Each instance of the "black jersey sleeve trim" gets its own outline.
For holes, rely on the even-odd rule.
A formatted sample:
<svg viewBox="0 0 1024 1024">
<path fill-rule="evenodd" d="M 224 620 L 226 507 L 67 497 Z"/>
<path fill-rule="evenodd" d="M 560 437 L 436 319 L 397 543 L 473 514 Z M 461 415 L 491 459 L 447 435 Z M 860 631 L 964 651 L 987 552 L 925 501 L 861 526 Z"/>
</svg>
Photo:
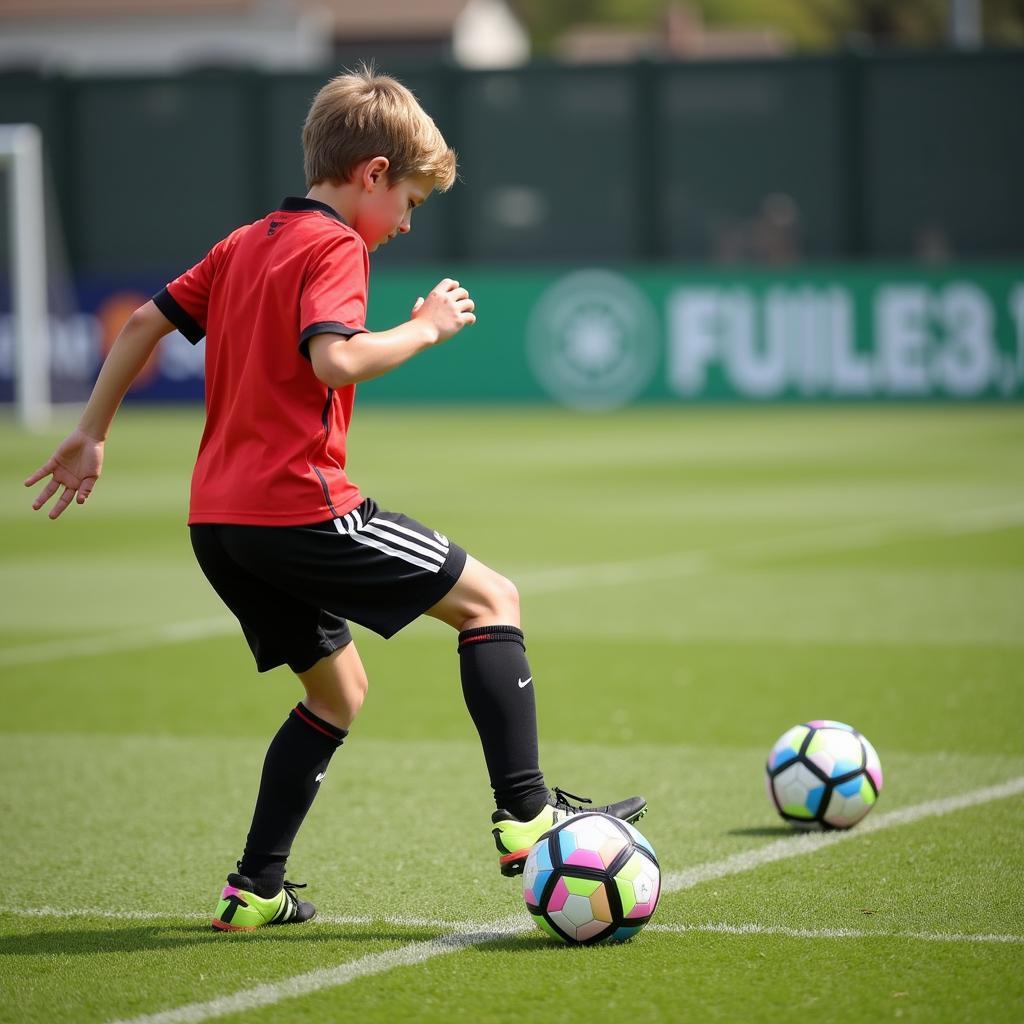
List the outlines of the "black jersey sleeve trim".
<svg viewBox="0 0 1024 1024">
<path fill-rule="evenodd" d="M 204 337 L 206 332 L 197 322 L 174 298 L 166 286 L 151 299 L 160 311 L 179 331 L 191 344 L 196 344 Z"/>
<path fill-rule="evenodd" d="M 309 341 L 313 336 L 324 333 L 331 333 L 349 337 L 366 332 L 365 328 L 352 327 L 339 322 L 318 322 L 308 326 L 302 331 L 299 341 L 299 351 L 305 358 L 309 359 L 308 345 Z"/>
</svg>

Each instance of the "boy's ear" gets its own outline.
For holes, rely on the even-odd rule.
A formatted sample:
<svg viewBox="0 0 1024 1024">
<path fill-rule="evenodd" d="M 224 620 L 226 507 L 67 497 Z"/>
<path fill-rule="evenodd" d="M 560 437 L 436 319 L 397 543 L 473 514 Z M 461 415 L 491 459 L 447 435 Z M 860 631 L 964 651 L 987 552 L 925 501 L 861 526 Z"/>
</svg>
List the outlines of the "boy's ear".
<svg viewBox="0 0 1024 1024">
<path fill-rule="evenodd" d="M 361 178 L 362 184 L 367 191 L 373 191 L 378 184 L 386 184 L 385 178 L 390 165 L 388 158 L 381 156 L 375 156 L 366 161 L 363 167 Z"/>
</svg>

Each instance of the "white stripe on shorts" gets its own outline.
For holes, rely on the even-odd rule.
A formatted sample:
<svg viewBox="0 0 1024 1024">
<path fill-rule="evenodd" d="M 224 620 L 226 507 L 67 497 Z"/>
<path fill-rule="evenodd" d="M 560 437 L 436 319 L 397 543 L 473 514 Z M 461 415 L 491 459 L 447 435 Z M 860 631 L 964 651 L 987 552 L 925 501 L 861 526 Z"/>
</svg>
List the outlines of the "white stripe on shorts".
<svg viewBox="0 0 1024 1024">
<path fill-rule="evenodd" d="M 433 573 L 439 572 L 447 557 L 448 549 L 416 532 L 391 522 L 373 519 L 364 525 L 357 509 L 338 519 L 334 519 L 334 523 L 339 533 L 349 536 L 353 541 L 376 549 Z M 406 534 L 418 541 L 438 547 L 442 551 L 435 551 L 411 542 L 400 534 Z"/>
<path fill-rule="evenodd" d="M 374 520 L 370 522 L 376 526 L 381 526 L 393 531 L 407 535 L 419 542 L 435 548 L 447 557 L 451 543 L 447 539 L 443 541 L 420 534 L 400 524 L 384 520 Z"/>
<path fill-rule="evenodd" d="M 420 544 L 407 539 L 394 532 L 394 524 L 384 521 L 371 521 L 364 526 L 361 535 L 370 534 L 404 549 L 423 556 L 431 560 L 436 560 L 439 565 L 444 562 L 447 553 L 441 553 Z M 419 534 L 411 533 L 418 540 L 424 540 Z"/>
</svg>

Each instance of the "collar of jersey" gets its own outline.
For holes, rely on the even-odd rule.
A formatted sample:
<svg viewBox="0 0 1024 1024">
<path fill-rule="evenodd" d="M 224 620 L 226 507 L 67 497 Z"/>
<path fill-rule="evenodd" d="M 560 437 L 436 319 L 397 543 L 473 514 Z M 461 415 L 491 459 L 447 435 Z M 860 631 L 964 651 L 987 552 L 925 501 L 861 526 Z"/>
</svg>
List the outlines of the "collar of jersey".
<svg viewBox="0 0 1024 1024">
<path fill-rule="evenodd" d="M 297 197 L 289 196 L 282 201 L 278 209 L 282 212 L 317 212 L 322 213 L 344 224 L 347 223 L 339 213 L 327 204 L 304 197 Z"/>
</svg>

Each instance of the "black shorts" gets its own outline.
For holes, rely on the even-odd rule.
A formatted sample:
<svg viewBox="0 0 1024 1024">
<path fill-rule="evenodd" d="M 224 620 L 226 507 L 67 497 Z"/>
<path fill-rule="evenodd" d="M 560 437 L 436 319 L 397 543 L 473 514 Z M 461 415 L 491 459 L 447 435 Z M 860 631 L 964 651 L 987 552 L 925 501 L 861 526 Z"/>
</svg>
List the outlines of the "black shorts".
<svg viewBox="0 0 1024 1024">
<path fill-rule="evenodd" d="M 381 510 L 371 498 L 342 518 L 300 527 L 200 524 L 190 525 L 191 543 L 203 572 L 226 605 L 238 619 L 261 672 L 286 663 L 295 673 L 307 670 L 320 659 L 352 641 L 347 619 L 389 638 L 432 607 L 452 589 L 464 567 L 467 553 L 442 535 L 402 514 Z"/>
</svg>

